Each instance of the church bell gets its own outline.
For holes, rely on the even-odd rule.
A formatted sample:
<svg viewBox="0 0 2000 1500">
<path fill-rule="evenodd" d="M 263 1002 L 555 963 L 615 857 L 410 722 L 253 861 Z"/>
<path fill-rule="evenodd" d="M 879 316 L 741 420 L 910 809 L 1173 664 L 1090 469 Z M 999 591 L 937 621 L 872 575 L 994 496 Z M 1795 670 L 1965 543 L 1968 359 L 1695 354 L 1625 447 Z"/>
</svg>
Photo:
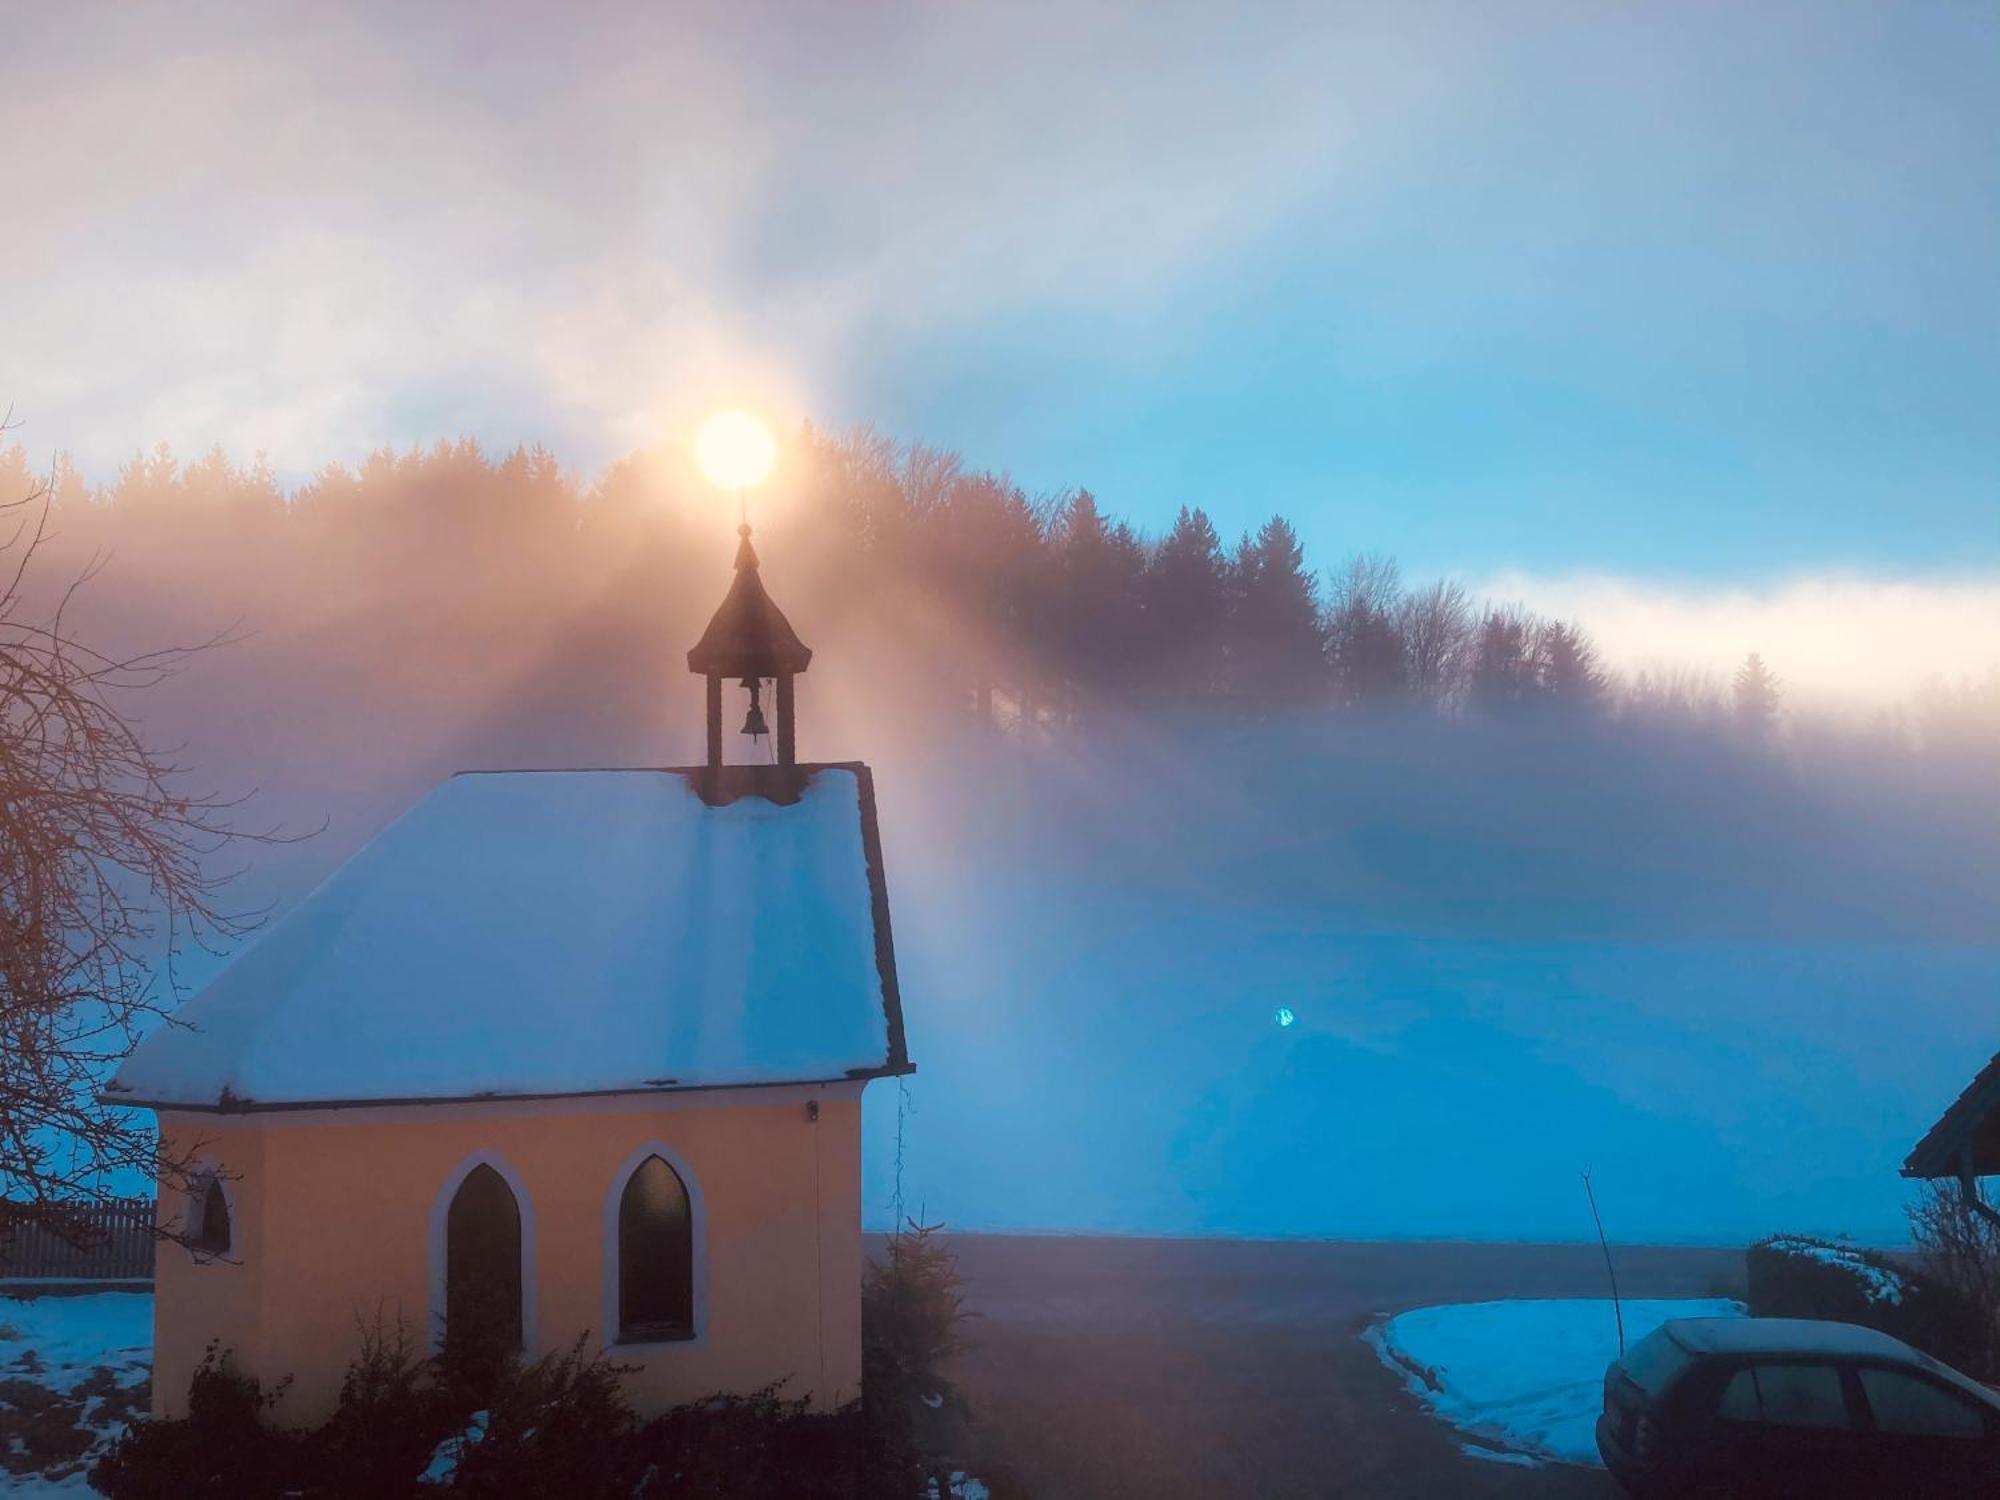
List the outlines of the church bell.
<svg viewBox="0 0 2000 1500">
<path fill-rule="evenodd" d="M 750 691 L 750 703 L 741 733 L 754 739 L 761 738 L 770 732 L 759 701 L 760 679 L 746 676 L 740 684 Z"/>
</svg>

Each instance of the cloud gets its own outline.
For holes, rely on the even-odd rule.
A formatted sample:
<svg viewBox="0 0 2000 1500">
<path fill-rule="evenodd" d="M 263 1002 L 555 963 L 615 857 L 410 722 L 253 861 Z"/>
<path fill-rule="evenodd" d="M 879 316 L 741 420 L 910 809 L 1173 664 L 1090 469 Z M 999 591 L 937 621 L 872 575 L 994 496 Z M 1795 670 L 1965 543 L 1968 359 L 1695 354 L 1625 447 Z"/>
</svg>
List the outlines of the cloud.
<svg viewBox="0 0 2000 1500">
<path fill-rule="evenodd" d="M 1449 89 L 1450 69 L 1394 70 L 1413 26 L 1247 18 L 1226 29 L 1235 56 L 1219 59 L 1205 8 L 908 5 L 799 12 L 746 7 L 345 9 L 296 12 L 285 26 L 255 8 L 220 6 L 23 21 L 0 65 L 0 115 L 14 200 L 33 207 L 34 230 L 0 243 L 0 282 L 12 290 L 0 385 L 36 443 L 69 447 L 97 475 L 151 441 L 266 449 L 289 476 L 383 443 L 471 433 L 497 441 L 543 438 L 586 466 L 683 425 L 718 399 L 754 399 L 789 415 L 827 417 L 883 345 L 1027 311 L 1151 309 L 1186 275 L 1258 237 L 1400 134 Z"/>
<path fill-rule="evenodd" d="M 1901 703 L 1928 680 L 1978 680 L 2000 668 L 2000 576 L 1937 580 L 1901 580 L 1845 575 L 1799 577 L 1756 588 L 1721 588 L 1651 582 L 1604 575 L 1545 576 L 1513 571 L 1487 579 L 1479 591 L 1498 600 L 1519 601 L 1540 612 L 1583 621 L 1610 666 L 1626 674 L 1665 667 L 1692 668 L 1726 678 L 1749 652 L 1758 652 L 1782 679 L 1792 704 L 1868 709 Z"/>
</svg>

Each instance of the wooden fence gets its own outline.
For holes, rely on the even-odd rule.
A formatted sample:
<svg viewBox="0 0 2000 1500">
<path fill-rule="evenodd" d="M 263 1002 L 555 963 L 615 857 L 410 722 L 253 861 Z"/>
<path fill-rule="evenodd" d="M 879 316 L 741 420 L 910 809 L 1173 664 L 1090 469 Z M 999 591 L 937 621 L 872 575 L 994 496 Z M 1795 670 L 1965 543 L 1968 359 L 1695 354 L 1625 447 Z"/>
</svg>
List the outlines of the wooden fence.
<svg viewBox="0 0 2000 1500">
<path fill-rule="evenodd" d="M 151 1280 L 153 1273 L 155 1205 L 150 1197 L 113 1200 L 78 1211 L 73 1218 L 79 1240 L 75 1243 L 42 1224 L 27 1219 L 18 1207 L 0 1201 L 0 1278 Z"/>
</svg>

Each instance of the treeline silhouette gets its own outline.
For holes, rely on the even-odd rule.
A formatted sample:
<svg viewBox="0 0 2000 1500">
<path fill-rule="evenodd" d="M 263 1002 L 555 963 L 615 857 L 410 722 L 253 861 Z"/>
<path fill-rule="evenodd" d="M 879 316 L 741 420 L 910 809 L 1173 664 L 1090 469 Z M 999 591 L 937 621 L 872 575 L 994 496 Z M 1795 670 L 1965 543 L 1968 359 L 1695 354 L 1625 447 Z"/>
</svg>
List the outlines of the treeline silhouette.
<svg viewBox="0 0 2000 1500">
<path fill-rule="evenodd" d="M 1934 692 L 1877 730 L 1822 727 L 1753 659 L 1729 682 L 1683 672 L 1624 681 L 1601 665 L 1582 627 L 1479 601 L 1451 579 L 1405 587 L 1391 564 L 1364 556 L 1316 578 L 1290 525 L 1277 518 L 1230 544 L 1196 508 L 1150 539 L 1080 492 L 1041 498 L 929 448 L 803 431 L 751 511 L 767 583 L 817 654 L 800 690 L 800 752 L 808 759 L 868 758 L 897 790 L 890 813 L 932 880 L 989 864 L 1082 869 L 1123 890 L 1179 881 L 1210 899 L 1280 905 L 1300 892 L 1377 923 L 1502 932 L 1652 929 L 1731 935 L 1812 928 L 1831 912 L 1881 933 L 1977 931 L 2000 823 L 2000 684 Z M 151 742 L 191 767 L 190 792 L 256 796 L 239 821 L 327 835 L 259 851 L 243 903 L 289 899 L 450 772 L 471 767 L 687 764 L 701 755 L 701 695 L 684 657 L 728 585 L 737 511 L 672 451 L 636 454 L 581 482 L 540 449 L 493 456 L 460 442 L 373 457 L 286 491 L 262 465 L 150 452 L 98 488 L 0 449 L 0 497 L 51 487 L 51 540 L 32 569 L 26 618 L 62 603 L 71 635 L 115 654 L 231 637 L 174 679 L 122 703 Z M 732 757 L 768 751 L 732 735 Z"/>
<path fill-rule="evenodd" d="M 995 474 L 967 471 L 950 455 L 869 435 L 833 440 L 809 433 L 804 442 L 814 514 L 834 521 L 829 542 L 856 572 L 947 604 L 979 649 L 956 654 L 964 700 L 984 719 L 1010 724 L 1076 724 L 1104 708 L 1175 708 L 1249 715 L 1323 707 L 1363 710 L 1417 704 L 1448 713 L 1600 712 L 1626 706 L 1718 714 L 1723 698 L 1692 676 L 1615 681 L 1580 623 L 1540 617 L 1519 605 L 1479 601 L 1457 580 L 1406 587 L 1393 560 L 1361 553 L 1320 579 L 1287 518 L 1278 515 L 1228 545 L 1203 509 L 1184 505 L 1165 534 L 1153 539 L 1106 515 L 1087 489 L 1036 500 Z M 1762 733 L 1776 721 L 1782 696 L 1775 676 L 1755 657 L 1747 661 L 1729 705 L 1745 725 Z"/>
<path fill-rule="evenodd" d="M 1728 686 L 1688 674 L 1615 678 L 1579 622 L 1542 618 L 1516 605 L 1478 600 L 1453 579 L 1406 587 L 1393 561 L 1362 554 L 1318 577 L 1289 521 L 1278 516 L 1229 543 L 1200 508 L 1184 507 L 1163 536 L 1146 537 L 1081 490 L 1041 498 L 934 449 L 805 428 L 789 442 L 777 484 L 753 502 L 767 579 L 812 643 L 852 642 L 846 653 L 822 653 L 826 671 L 920 711 L 1026 738 L 1072 733 L 1106 717 L 1196 714 L 1253 721 L 1293 711 L 1423 710 L 1458 719 L 1513 715 L 1669 717 L 1766 736 L 1782 715 L 1782 686 L 1755 655 Z M 725 586 L 734 511 L 672 452 L 635 454 L 582 483 L 539 447 L 494 457 L 461 440 L 330 467 L 287 494 L 263 463 L 240 464 L 218 451 L 185 463 L 162 447 L 134 458 L 110 485 L 91 487 L 65 461 L 38 473 L 20 446 L 0 452 L 0 498 L 48 492 L 57 540 L 41 577 L 52 588 L 99 559 L 110 571 L 77 605 L 129 640 L 200 639 L 232 627 L 255 633 L 254 672 L 257 703 L 326 718 L 335 702 L 406 715 L 410 724 L 469 694 L 490 729 L 566 723 L 580 745 L 590 724 L 643 728 L 658 721 L 657 684 L 679 684 L 679 656 Z"/>
</svg>

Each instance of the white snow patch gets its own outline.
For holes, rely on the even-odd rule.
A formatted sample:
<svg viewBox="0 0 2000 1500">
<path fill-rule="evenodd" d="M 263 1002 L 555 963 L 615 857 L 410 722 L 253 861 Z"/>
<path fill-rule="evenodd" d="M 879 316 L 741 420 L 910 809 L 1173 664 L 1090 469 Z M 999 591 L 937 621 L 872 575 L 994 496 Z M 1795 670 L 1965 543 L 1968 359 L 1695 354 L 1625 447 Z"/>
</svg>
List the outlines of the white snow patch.
<svg viewBox="0 0 2000 1500">
<path fill-rule="evenodd" d="M 455 1478 L 462 1453 L 484 1440 L 490 1418 L 489 1412 L 481 1410 L 473 1413 L 464 1431 L 445 1439 L 438 1444 L 426 1469 L 419 1479 L 419 1483 L 427 1485 L 450 1485 Z"/>
<path fill-rule="evenodd" d="M 1857 1280 L 1870 1301 L 1890 1305 L 1901 1305 L 1907 1288 L 1906 1279 L 1893 1270 L 1867 1261 L 1856 1251 L 1840 1247 L 1792 1237 L 1777 1237 L 1766 1242 L 1766 1248 L 1783 1254 L 1810 1259 L 1845 1272 Z"/>
<path fill-rule="evenodd" d="M 1496 1449 L 1472 1443 L 1460 1443 L 1460 1451 L 1466 1456 L 1484 1461 L 1519 1467 L 1541 1468 L 1541 1460 L 1530 1454 Z"/>
<path fill-rule="evenodd" d="M 684 776 L 659 770 L 461 774 L 432 791 L 241 954 L 122 1066 L 114 1084 L 141 1099 L 212 1105 L 223 1092 L 262 1103 L 576 1092 L 834 1079 L 886 1064 L 888 1040 L 858 776 L 848 768 L 818 768 L 798 803 L 784 807 L 752 795 L 720 808 L 703 804 Z"/>
<path fill-rule="evenodd" d="M 930 1500 L 990 1500 L 990 1491 L 984 1483 L 962 1471 L 954 1471 L 947 1484 L 945 1496 L 939 1497 L 937 1480 L 929 1481 L 926 1493 Z"/>
<path fill-rule="evenodd" d="M 0 1297 L 0 1378 L 28 1380 L 60 1394 L 72 1393 L 101 1369 L 110 1370 L 115 1385 L 128 1391 L 150 1379 L 153 1351 L 153 1297 L 150 1293 L 119 1291 L 70 1296 Z M 123 1421 L 103 1416 L 103 1401 L 92 1397 L 85 1403 L 85 1419 L 95 1430 L 97 1441 L 76 1467 L 63 1466 L 61 1474 L 0 1475 L 0 1482 L 9 1496 L 92 1495 L 86 1477 L 90 1462 L 125 1429 Z"/>
<path fill-rule="evenodd" d="M 1472 1456 L 1503 1462 L 1551 1461 L 1599 1466 L 1593 1426 L 1601 1409 L 1604 1370 L 1619 1355 L 1613 1304 L 1607 1299 L 1505 1301 L 1435 1306 L 1404 1312 L 1371 1328 L 1366 1337 L 1379 1355 L 1433 1413 L 1476 1441 L 1460 1445 Z M 1623 1302 L 1626 1347 L 1675 1318 L 1741 1316 L 1744 1308 L 1734 1301 L 1713 1299 L 1660 1299 Z"/>
</svg>

